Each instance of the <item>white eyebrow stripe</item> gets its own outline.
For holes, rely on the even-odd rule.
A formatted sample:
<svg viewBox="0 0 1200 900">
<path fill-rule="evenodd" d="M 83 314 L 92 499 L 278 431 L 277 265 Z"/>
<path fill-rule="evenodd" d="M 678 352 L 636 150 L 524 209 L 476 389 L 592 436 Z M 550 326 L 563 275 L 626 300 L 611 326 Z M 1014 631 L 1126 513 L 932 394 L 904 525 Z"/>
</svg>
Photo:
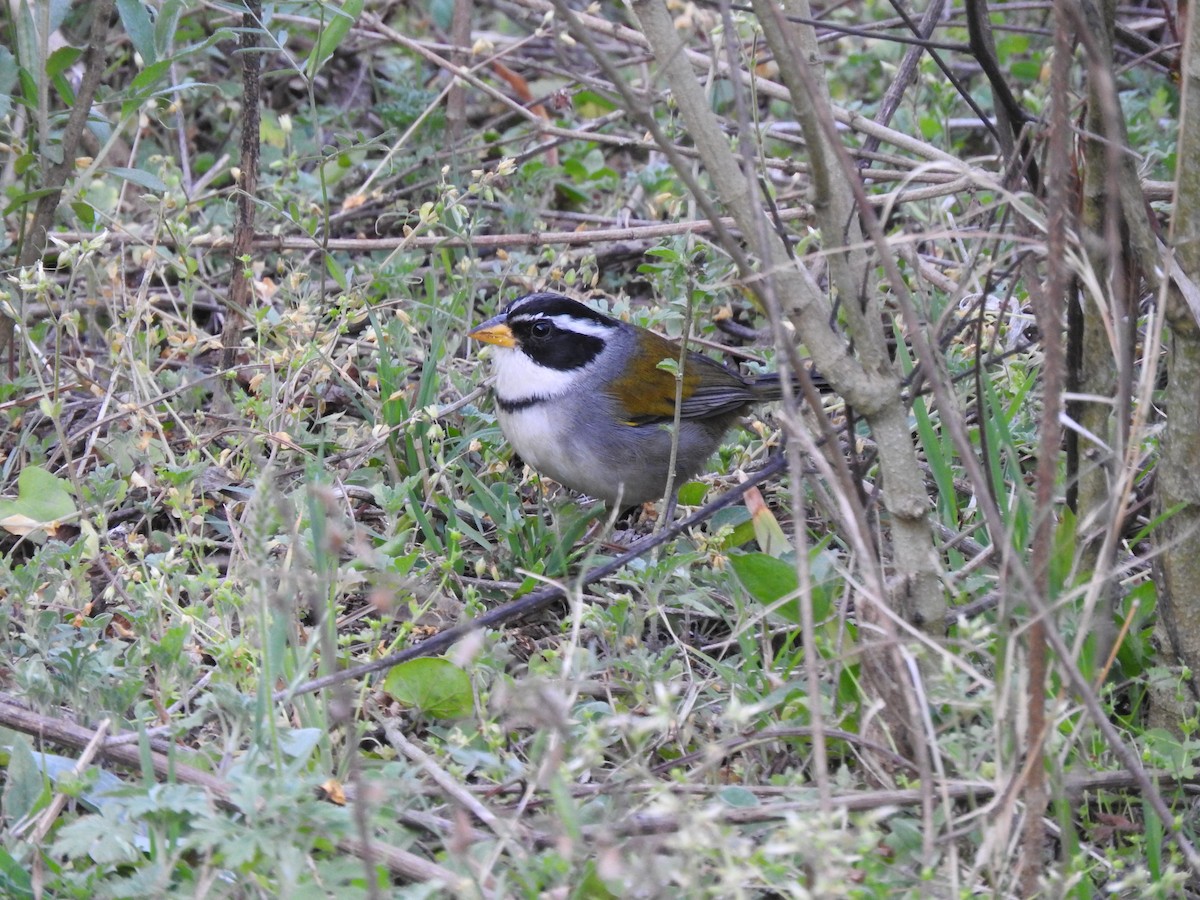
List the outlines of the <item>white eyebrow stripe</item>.
<svg viewBox="0 0 1200 900">
<path fill-rule="evenodd" d="M 547 313 L 518 313 L 509 319 L 522 319 L 527 321 L 548 320 L 561 330 L 569 331 L 599 338 L 607 337 L 616 330 L 614 326 L 592 320 L 564 314 L 547 315 Z"/>
</svg>

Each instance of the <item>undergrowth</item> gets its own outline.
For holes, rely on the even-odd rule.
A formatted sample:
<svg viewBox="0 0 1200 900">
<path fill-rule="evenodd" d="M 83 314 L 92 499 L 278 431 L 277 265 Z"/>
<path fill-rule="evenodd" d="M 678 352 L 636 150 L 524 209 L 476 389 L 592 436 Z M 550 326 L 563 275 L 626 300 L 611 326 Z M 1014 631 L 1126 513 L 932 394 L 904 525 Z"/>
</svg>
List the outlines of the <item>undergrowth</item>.
<svg viewBox="0 0 1200 900">
<path fill-rule="evenodd" d="M 944 642 L 905 632 L 906 676 L 919 672 L 930 761 L 922 768 L 896 743 L 862 669 L 861 562 L 837 523 L 838 489 L 817 468 L 763 485 L 761 503 L 738 503 L 586 590 L 578 578 L 654 527 L 663 507 L 610 529 L 605 512 L 527 471 L 504 444 L 485 385 L 486 367 L 466 331 L 522 292 L 553 288 L 676 338 L 687 320 L 709 351 L 752 372 L 775 368 L 765 317 L 708 231 L 655 231 L 655 226 L 703 219 L 677 174 L 537 3 L 474 4 L 472 68 L 495 92 L 468 91 L 461 119 L 446 111 L 446 75 L 347 5 L 280 5 L 261 31 L 266 73 L 254 254 L 231 257 L 241 87 L 234 59 L 241 18 L 224 7 L 169 1 L 155 15 L 119 3 L 92 127 L 42 261 L 20 268 L 14 255 L 59 141 L 89 23 L 86 4 L 49 14 L 66 43 L 46 56 L 29 9 L 8 16 L 0 63 L 6 165 L 6 306 L 17 324 L 15 377 L 0 386 L 4 553 L 0 560 L 4 775 L 0 893 L 10 897 L 279 896 L 838 896 L 1015 896 L 1012 866 L 1021 821 L 1023 646 L 1004 566 L 1030 544 L 1039 509 L 1032 489 L 1042 357 L 1016 261 L 1028 242 L 1003 217 L 1014 198 L 990 182 L 897 205 L 887 226 L 941 348 L 960 410 L 941 410 L 922 384 L 903 327 L 894 325 L 896 361 L 927 481 L 950 614 Z M 1045 896 L 1180 896 L 1188 871 L 1156 813 L 1137 795 L 1077 698 L 1055 674 L 1048 695 L 1047 773 L 1053 785 Z M 1109 715 L 1170 795 L 1194 777 L 1196 718 L 1176 733 L 1146 724 L 1147 686 L 1186 687 L 1149 640 L 1156 597 L 1145 540 L 1154 523 L 1143 513 L 1126 530 L 1119 601 L 1111 617 L 1095 599 L 1071 515 L 1057 502 L 1051 580 L 1057 620 Z M 308 691 L 308 681 L 380 659 L 550 582 L 566 597 L 530 622 L 474 634 L 428 665 Z M 962 100 L 927 58 L 892 126 L 989 171 L 996 160 Z M 805 221 L 786 104 L 764 99 L 756 112 L 764 171 L 797 255 L 823 265 Z M 731 435 L 699 483 L 683 485 L 677 518 L 731 489 L 783 446 L 776 412 L 764 408 Z M 904 47 L 852 34 L 827 43 L 834 100 L 870 116 Z M 1129 71 L 1129 132 L 1159 179 L 1172 168 L 1174 88 Z M 888 538 L 870 432 L 835 396 L 825 406 L 881 544 Z M 1044 100 L 1041 38 L 1017 27 L 997 47 L 1035 111 Z M 443 54 L 452 3 L 366 9 Z M 255 301 L 240 323 L 232 367 L 220 362 L 234 268 L 248 271 Z M 917 158 L 890 150 L 872 192 L 928 182 Z M 943 417 L 961 412 L 988 484 L 969 482 Z M 713 9 L 687 5 L 678 24 L 688 34 L 723 33 Z M 977 509 L 982 489 L 1004 510 L 1003 534 L 990 530 Z M 543 233 L 623 229 L 606 241 L 544 241 Z M 891 14 L 868 4 L 832 14 L 860 26 Z M 801 649 L 802 603 L 814 611 L 816 659 Z M 713 109 L 733 117 L 733 96 L 714 78 Z M 1100 628 L 1121 629 L 1113 656 L 1098 656 Z M 119 733 L 124 761 L 86 744 Z M 65 724 L 61 734 L 19 725 L 21 715 Z M 654 113 L 671 131 L 673 110 L 663 102 Z M 942 36 L 963 38 L 957 12 Z M 734 12 L 747 40 L 755 20 Z"/>
</svg>

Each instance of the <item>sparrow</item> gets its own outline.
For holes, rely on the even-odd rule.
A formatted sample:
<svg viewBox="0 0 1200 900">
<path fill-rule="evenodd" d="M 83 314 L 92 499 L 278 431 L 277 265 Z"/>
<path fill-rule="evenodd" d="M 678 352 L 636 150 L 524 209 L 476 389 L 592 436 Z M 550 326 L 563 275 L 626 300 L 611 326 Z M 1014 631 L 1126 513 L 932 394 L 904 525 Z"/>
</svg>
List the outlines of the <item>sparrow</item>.
<svg viewBox="0 0 1200 900">
<path fill-rule="evenodd" d="M 647 329 L 611 317 L 559 293 L 541 292 L 524 295 L 469 332 L 469 337 L 494 346 L 491 363 L 495 375 L 494 392 L 500 429 L 519 456 L 538 472 L 574 490 L 623 509 L 663 497 L 669 476 L 677 387 L 675 372 L 680 360 L 680 345 Z M 701 471 L 732 424 L 754 404 L 779 399 L 783 393 L 778 375 L 744 376 L 691 349 L 683 359 L 675 480 L 676 487 Z"/>
</svg>

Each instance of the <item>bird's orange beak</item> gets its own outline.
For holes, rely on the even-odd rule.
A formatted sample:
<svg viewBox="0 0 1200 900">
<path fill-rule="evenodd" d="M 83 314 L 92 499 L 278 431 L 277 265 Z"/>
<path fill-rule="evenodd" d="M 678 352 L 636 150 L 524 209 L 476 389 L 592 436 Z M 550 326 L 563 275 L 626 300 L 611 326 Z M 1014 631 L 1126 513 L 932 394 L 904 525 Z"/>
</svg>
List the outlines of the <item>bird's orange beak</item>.
<svg viewBox="0 0 1200 900">
<path fill-rule="evenodd" d="M 517 347 L 517 342 L 515 336 L 504 320 L 504 315 L 502 314 L 487 320 L 468 333 L 468 337 L 475 339 L 482 342 L 508 348 Z"/>
</svg>

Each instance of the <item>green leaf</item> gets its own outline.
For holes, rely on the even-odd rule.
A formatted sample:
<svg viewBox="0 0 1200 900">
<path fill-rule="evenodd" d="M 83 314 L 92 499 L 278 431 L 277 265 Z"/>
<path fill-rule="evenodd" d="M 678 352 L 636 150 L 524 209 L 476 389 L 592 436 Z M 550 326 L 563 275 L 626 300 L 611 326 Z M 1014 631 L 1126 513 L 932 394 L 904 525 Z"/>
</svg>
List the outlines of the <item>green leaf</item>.
<svg viewBox="0 0 1200 900">
<path fill-rule="evenodd" d="M 8 48 L 0 45 L 0 118 L 6 117 L 11 107 L 12 99 L 10 95 L 17 84 L 18 66 L 15 58 Z"/>
<path fill-rule="evenodd" d="M 33 4 L 23 3 L 9 8 L 15 11 L 14 22 L 16 34 L 16 56 L 26 74 L 44 69 L 45 60 L 41 55 L 41 42 L 38 37 L 38 27 L 34 20 Z M 32 77 L 28 77 L 30 84 L 26 88 L 26 98 L 32 102 L 36 102 L 36 90 Z"/>
<path fill-rule="evenodd" d="M 704 482 L 696 481 L 692 481 L 686 483 L 680 487 L 678 494 L 678 503 L 682 506 L 697 506 L 702 503 L 707 492 L 708 487 Z"/>
<path fill-rule="evenodd" d="M 573 886 L 569 896 L 571 900 L 616 900 L 621 894 L 612 892 L 597 870 L 595 861 L 589 860 L 585 865 L 583 875 Z"/>
<path fill-rule="evenodd" d="M 750 519 L 735 523 L 732 531 L 723 544 L 723 549 L 730 550 L 742 547 L 756 539 L 754 528 L 754 522 Z"/>
<path fill-rule="evenodd" d="M 753 598 L 764 605 L 770 605 L 791 594 L 797 594 L 799 586 L 794 564 L 763 553 L 742 553 L 730 557 L 730 563 L 739 580 Z"/>
<path fill-rule="evenodd" d="M 596 118 L 613 111 L 616 107 L 610 98 L 589 90 L 584 90 L 574 95 L 572 104 L 576 113 L 584 118 Z"/>
<path fill-rule="evenodd" d="M 0 527 L 14 534 L 28 534 L 33 531 L 44 530 L 53 534 L 61 520 L 73 518 L 77 512 L 69 483 L 36 466 L 25 466 L 18 476 L 18 498 L 14 500 L 0 501 Z"/>
<path fill-rule="evenodd" d="M 561 167 L 564 173 L 577 181 L 582 181 L 586 179 L 588 173 L 582 162 L 578 158 L 570 157 L 561 161 Z"/>
<path fill-rule="evenodd" d="M 560 194 L 563 202 L 580 205 L 584 204 L 590 199 L 590 195 L 575 188 L 569 184 L 564 182 L 559 182 L 555 187 L 556 191 Z"/>
<path fill-rule="evenodd" d="M 1042 71 L 1042 65 L 1037 61 L 1024 61 L 1013 63 L 1010 69 L 1013 77 L 1032 82 L 1036 82 L 1040 79 Z"/>
<path fill-rule="evenodd" d="M 282 729 L 279 734 L 279 746 L 282 752 L 299 763 L 304 763 L 319 745 L 324 736 L 323 732 L 316 728 L 302 728 L 300 729 Z"/>
<path fill-rule="evenodd" d="M 739 553 L 729 557 L 733 571 L 751 597 L 792 623 L 800 623 L 800 602 L 812 602 L 814 621 L 822 622 L 830 615 L 833 602 L 827 591 L 821 587 L 823 554 L 815 547 L 810 555 L 812 590 L 811 597 L 806 598 L 800 595 L 798 578 L 794 562 L 777 558 L 765 553 Z M 789 602 L 780 602 L 790 596 Z"/>
<path fill-rule="evenodd" d="M 138 824 L 127 818 L 118 821 L 115 816 L 101 815 L 86 815 L 64 825 L 57 833 L 52 844 L 52 853 L 89 859 L 93 862 L 102 865 L 132 865 L 144 859 L 145 851 L 138 846 Z"/>
<path fill-rule="evenodd" d="M 148 90 L 168 72 L 171 64 L 171 60 L 162 60 L 145 66 L 131 81 L 130 86 L 133 92 L 138 93 Z"/>
<path fill-rule="evenodd" d="M 97 767 L 92 767 L 89 771 L 90 787 L 78 792 L 69 792 L 86 807 L 95 810 L 99 810 L 112 801 L 110 795 L 114 795 L 124 790 L 125 785 L 119 777 L 112 773 Z M 69 784 L 77 784 L 80 776 L 75 772 L 78 760 L 60 755 L 33 751 L 33 757 L 40 770 L 53 785 L 56 790 L 66 791 Z"/>
<path fill-rule="evenodd" d="M 390 670 L 384 682 L 384 690 L 398 701 L 416 709 L 428 716 L 442 719 L 468 716 L 473 711 L 473 698 L 470 679 L 466 672 L 445 659 L 435 658 L 421 658 L 402 663 Z"/>
<path fill-rule="evenodd" d="M 23 206 L 37 200 L 42 196 L 53 194 L 58 190 L 54 188 L 42 188 L 31 191 L 22 193 L 16 196 L 8 206 L 4 208 L 4 214 L 8 215 Z M 18 160 L 18 174 L 25 174 Z"/>
<path fill-rule="evenodd" d="M 19 83 L 21 87 L 21 96 L 24 101 L 25 105 L 31 108 L 36 108 L 38 104 L 38 92 L 37 83 L 27 68 L 19 65 L 17 74 Z M 31 154 L 24 154 L 28 156 Z"/>
<path fill-rule="evenodd" d="M 734 784 L 721 789 L 718 793 L 719 799 L 725 804 L 733 808 L 746 809 L 760 806 L 758 798 L 753 792 L 746 788 Z"/>
<path fill-rule="evenodd" d="M 1001 61 L 1007 61 L 1011 55 L 1027 53 L 1031 45 L 1030 36 L 1022 34 L 1008 34 L 996 40 L 996 52 Z"/>
<path fill-rule="evenodd" d="M 918 116 L 918 123 L 923 139 L 930 140 L 941 136 L 943 132 L 943 122 L 939 116 L 932 114 Z"/>
<path fill-rule="evenodd" d="M 165 0 L 160 5 L 154 21 L 154 36 L 155 46 L 159 51 L 168 52 L 175 38 L 178 28 L 178 24 L 184 5 L 183 0 Z"/>
<path fill-rule="evenodd" d="M 158 61 L 154 40 L 154 30 L 147 7 L 139 0 L 116 0 L 117 10 L 122 23 L 134 47 L 141 57 L 144 64 L 150 65 Z"/>
<path fill-rule="evenodd" d="M 67 78 L 61 74 L 50 77 L 50 81 L 54 88 L 61 102 L 68 107 L 74 106 L 75 102 L 75 96 L 73 87 Z"/>
<path fill-rule="evenodd" d="M 4 849 L 0 847 L 0 896 L 22 900 L 34 897 L 31 877 L 27 869 L 23 866 Z"/>
<path fill-rule="evenodd" d="M 323 7 L 333 15 L 309 55 L 306 65 L 306 72 L 312 78 L 334 52 L 347 35 L 351 27 L 360 17 L 363 7 L 363 0 L 346 0 L 340 8 L 332 5 Z"/>
<path fill-rule="evenodd" d="M 345 270 L 332 255 L 327 255 L 325 259 L 327 272 L 342 291 L 349 290 L 349 280 Z"/>
<path fill-rule="evenodd" d="M 429 11 L 432 18 L 439 28 L 445 31 L 449 31 L 452 26 L 452 21 L 454 4 L 454 0 L 432 0 L 429 4 Z"/>
<path fill-rule="evenodd" d="M 9 748 L 9 760 L 5 772 L 5 783 L 2 797 L 5 816 L 10 823 L 20 821 L 49 800 L 46 783 L 29 744 L 23 735 L 14 734 Z"/>
<path fill-rule="evenodd" d="M 78 48 L 70 46 L 64 46 L 51 53 L 48 59 L 46 69 L 47 75 L 54 77 L 60 75 L 72 66 L 82 56 L 82 51 Z"/>
<path fill-rule="evenodd" d="M 121 167 L 106 167 L 102 171 L 116 176 L 155 193 L 164 194 L 167 190 L 167 186 L 157 176 L 140 169 Z"/>
<path fill-rule="evenodd" d="M 89 204 L 83 201 L 75 201 L 71 203 L 71 207 L 79 221 L 89 228 L 94 226 L 96 221 L 96 213 L 94 208 Z"/>
</svg>

